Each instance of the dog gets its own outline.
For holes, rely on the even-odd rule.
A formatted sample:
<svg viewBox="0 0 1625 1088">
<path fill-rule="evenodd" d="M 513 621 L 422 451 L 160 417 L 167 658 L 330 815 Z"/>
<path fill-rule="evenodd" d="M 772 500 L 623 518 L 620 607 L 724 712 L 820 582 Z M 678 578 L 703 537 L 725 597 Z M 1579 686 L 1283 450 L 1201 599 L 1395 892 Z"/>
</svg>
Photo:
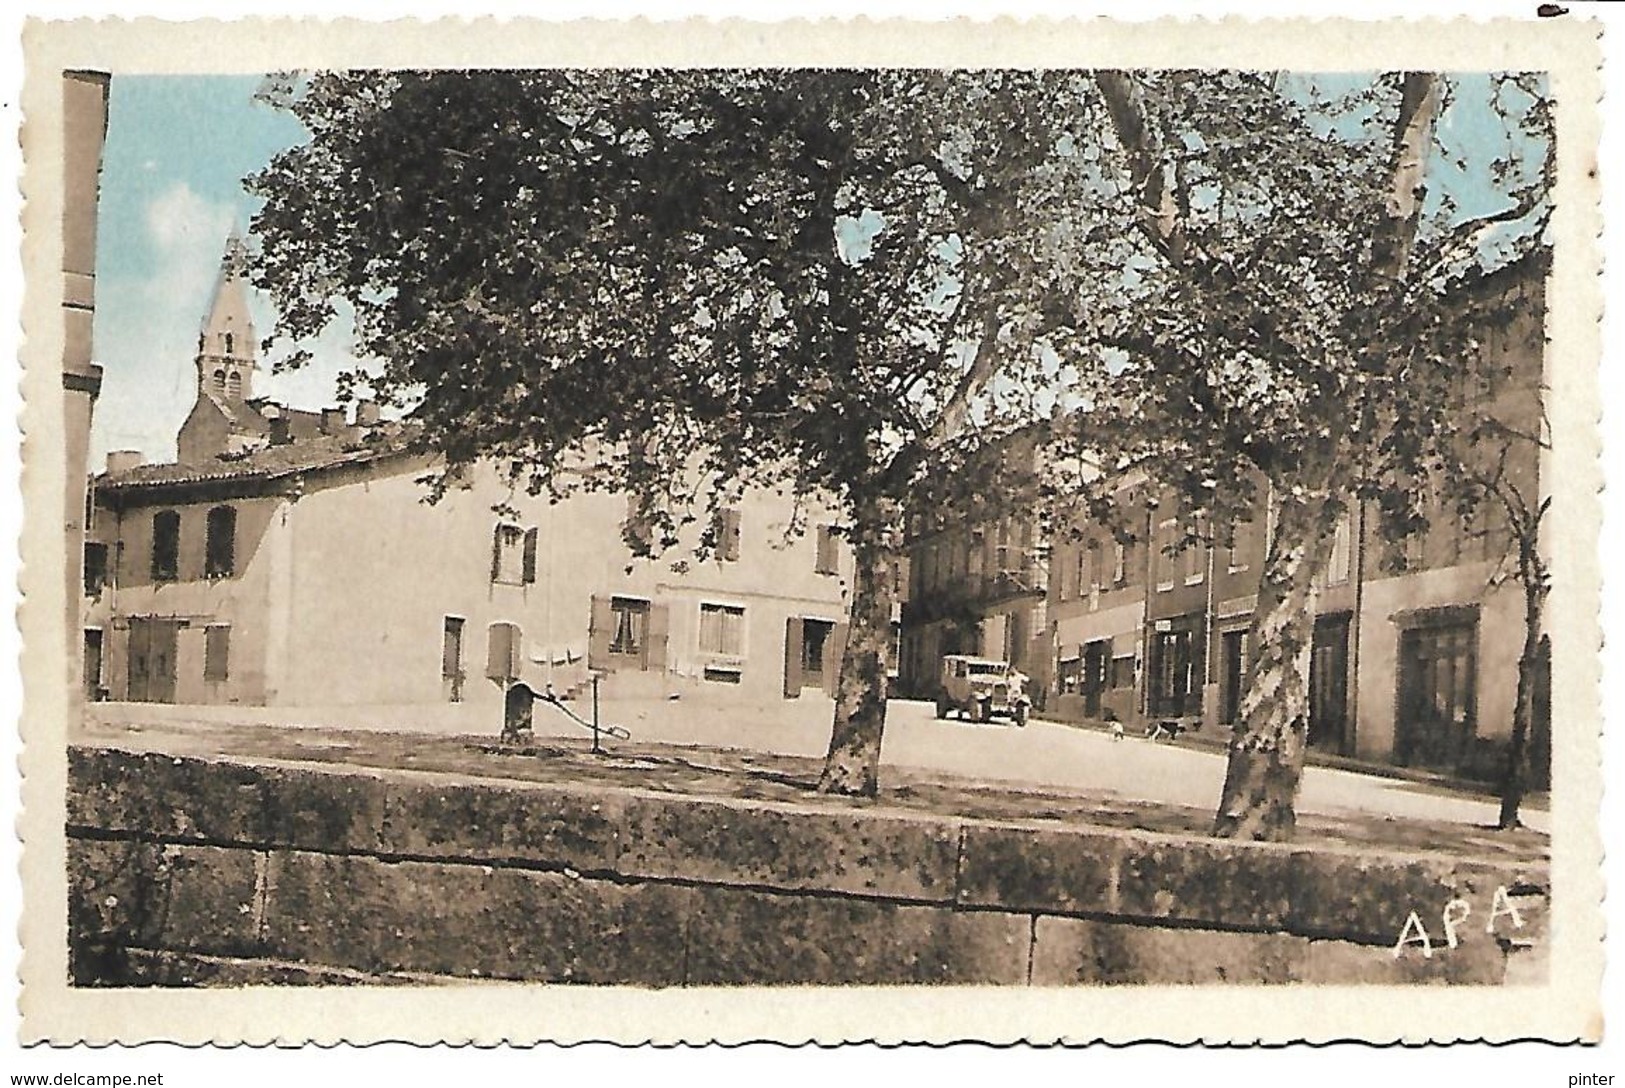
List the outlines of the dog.
<svg viewBox="0 0 1625 1088">
<path fill-rule="evenodd" d="M 1102 714 L 1103 720 L 1108 723 L 1110 733 L 1114 742 L 1123 740 L 1125 736 L 1124 728 L 1114 711 L 1107 707 Z"/>
<path fill-rule="evenodd" d="M 1180 720 L 1171 719 L 1155 721 L 1147 728 L 1147 738 L 1153 741 L 1164 739 L 1172 741 L 1178 739 L 1180 733 L 1185 732 L 1187 728 Z"/>
</svg>

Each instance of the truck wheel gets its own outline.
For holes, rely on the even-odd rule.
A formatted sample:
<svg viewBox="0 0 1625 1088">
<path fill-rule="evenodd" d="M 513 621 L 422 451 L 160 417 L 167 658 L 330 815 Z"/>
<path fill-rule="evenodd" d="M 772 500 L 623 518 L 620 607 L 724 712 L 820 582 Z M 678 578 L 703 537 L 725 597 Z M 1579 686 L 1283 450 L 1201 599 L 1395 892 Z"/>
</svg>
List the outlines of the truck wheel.
<svg viewBox="0 0 1625 1088">
<path fill-rule="evenodd" d="M 935 717 L 938 719 L 947 719 L 949 716 L 949 707 L 945 701 L 938 699 L 935 705 Z"/>
<path fill-rule="evenodd" d="M 1028 709 L 1025 705 L 1021 705 L 1014 708 L 1013 717 L 1014 724 L 1018 727 L 1023 727 L 1027 724 L 1028 716 Z"/>
<path fill-rule="evenodd" d="M 981 700 L 976 703 L 975 721 L 979 723 L 985 723 L 989 721 L 991 717 L 991 706 L 990 701 L 985 700 Z"/>
</svg>

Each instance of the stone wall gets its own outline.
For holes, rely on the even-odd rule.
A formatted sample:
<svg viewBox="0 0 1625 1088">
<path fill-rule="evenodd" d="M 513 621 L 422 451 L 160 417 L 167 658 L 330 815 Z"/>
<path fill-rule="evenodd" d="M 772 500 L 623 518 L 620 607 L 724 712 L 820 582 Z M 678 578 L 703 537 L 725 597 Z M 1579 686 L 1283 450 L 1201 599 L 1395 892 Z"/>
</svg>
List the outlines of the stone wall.
<svg viewBox="0 0 1625 1088">
<path fill-rule="evenodd" d="M 1011 984 L 1285 982 L 1356 983 L 1496 983 L 1541 977 L 1548 878 L 1545 865 L 1335 848 L 1224 843 L 1183 836 L 937 816 L 848 803 L 739 801 L 594 786 L 559 787 L 411 772 L 359 772 L 307 765 L 213 761 L 96 747 L 71 750 L 68 819 L 71 972 L 77 985 L 424 983 L 482 978 L 649 986 L 825 983 Z M 1440 916 L 1454 899 L 1471 909 L 1449 949 Z M 1415 940 L 1394 954 L 1412 910 L 1430 937 L 1431 956 Z M 1499 888 L 1524 925 L 1491 909 Z"/>
</svg>

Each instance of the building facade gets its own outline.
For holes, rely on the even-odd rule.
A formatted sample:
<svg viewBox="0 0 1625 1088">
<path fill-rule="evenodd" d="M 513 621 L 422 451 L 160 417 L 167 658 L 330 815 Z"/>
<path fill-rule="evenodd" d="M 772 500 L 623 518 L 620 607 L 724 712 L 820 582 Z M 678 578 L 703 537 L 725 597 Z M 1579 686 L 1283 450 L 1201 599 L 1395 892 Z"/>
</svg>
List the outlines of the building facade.
<svg viewBox="0 0 1625 1088">
<path fill-rule="evenodd" d="M 1314 750 L 1481 778 L 1498 774 L 1511 730 L 1519 657 L 1525 639 L 1522 587 L 1507 574 L 1514 543 L 1506 517 L 1492 500 L 1465 514 L 1441 497 L 1430 512 L 1426 530 L 1393 540 L 1385 534 L 1375 504 L 1349 500 L 1319 580 L 1311 657 L 1308 743 Z M 1168 718 L 1223 735 L 1239 715 L 1260 572 L 1273 535 L 1267 494 L 1250 517 L 1218 532 L 1139 474 L 1130 473 L 1116 487 L 1113 525 L 1084 521 L 1056 534 L 1047 589 L 1053 664 L 1049 716 L 1075 721 L 1121 721 L 1137 727 Z M 1483 331 L 1479 357 L 1464 362 L 1460 371 L 1479 416 L 1500 421 L 1511 436 L 1541 434 L 1540 386 L 1544 359 L 1544 266 L 1529 261 L 1492 276 L 1480 289 L 1507 293 L 1518 315 L 1507 327 Z M 1519 494 L 1540 502 L 1540 441 L 1518 437 L 1507 444 L 1501 468 Z M 1532 747 L 1538 768 L 1549 751 L 1549 724 L 1538 721 Z"/>
<path fill-rule="evenodd" d="M 444 720 L 491 719 L 515 680 L 571 698 L 599 674 L 606 694 L 666 696 L 699 687 L 757 701 L 826 696 L 834 687 L 844 643 L 853 561 L 831 510 L 764 490 L 749 492 L 719 515 L 714 553 L 702 562 L 689 551 L 700 531 L 661 558 L 639 558 L 625 536 L 630 506 L 624 494 L 581 492 L 558 501 L 515 493 L 489 467 L 474 467 L 433 506 L 420 479 L 435 466 L 427 455 L 412 452 L 408 431 L 364 404 L 355 411 L 298 412 L 253 395 L 254 345 L 235 238 L 229 247 L 196 356 L 197 402 L 181 431 L 177 462 L 152 465 L 116 452 L 94 484 L 95 524 L 84 581 L 87 643 L 97 641 L 102 659 L 85 687 L 99 699 L 259 706 L 451 708 Z"/>
<path fill-rule="evenodd" d="M 934 699 L 945 655 L 962 654 L 1006 660 L 1030 677 L 1035 698 L 1042 700 L 1048 692 L 1051 660 L 1046 601 L 1049 567 L 1046 543 L 1034 517 L 1003 516 L 987 520 L 967 519 L 933 523 L 917 517 L 909 533 L 908 558 L 909 586 L 902 612 L 898 691 L 909 698 Z"/>
<path fill-rule="evenodd" d="M 63 175 L 62 246 L 64 347 L 62 365 L 65 470 L 64 523 L 66 534 L 66 630 L 70 643 L 68 647 L 70 707 L 84 688 L 83 676 L 100 670 L 100 640 L 87 638 L 82 648 L 71 645 L 81 625 L 79 586 L 83 576 L 82 562 L 91 505 L 86 487 L 91 423 L 102 380 L 102 368 L 93 361 L 97 208 L 103 148 L 108 116 L 109 75 L 100 72 L 68 71 L 62 75 L 63 113 Z"/>
</svg>

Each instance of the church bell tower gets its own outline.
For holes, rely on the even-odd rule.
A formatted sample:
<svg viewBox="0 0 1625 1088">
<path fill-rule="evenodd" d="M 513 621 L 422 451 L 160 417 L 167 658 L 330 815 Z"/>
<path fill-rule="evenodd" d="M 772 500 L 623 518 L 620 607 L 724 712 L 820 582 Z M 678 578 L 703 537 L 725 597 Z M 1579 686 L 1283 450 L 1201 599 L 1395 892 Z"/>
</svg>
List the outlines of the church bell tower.
<svg viewBox="0 0 1625 1088">
<path fill-rule="evenodd" d="M 253 397 L 252 384 L 255 367 L 256 337 L 248 305 L 246 277 L 246 249 L 239 233 L 234 228 L 226 242 L 212 305 L 200 331 L 196 359 L 199 393 L 219 403 L 240 403 Z"/>
</svg>

